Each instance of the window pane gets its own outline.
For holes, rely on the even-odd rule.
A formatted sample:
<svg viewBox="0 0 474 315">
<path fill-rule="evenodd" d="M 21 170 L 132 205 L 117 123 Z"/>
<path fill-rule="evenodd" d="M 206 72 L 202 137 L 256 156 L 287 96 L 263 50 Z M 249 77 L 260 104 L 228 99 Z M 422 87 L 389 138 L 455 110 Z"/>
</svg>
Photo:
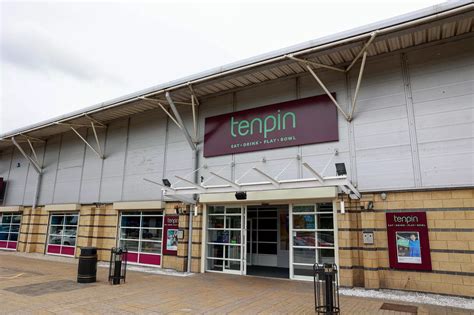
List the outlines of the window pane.
<svg viewBox="0 0 474 315">
<path fill-rule="evenodd" d="M 11 219 L 12 219 L 11 215 L 3 215 L 2 219 L 2 223 L 4 224 L 8 224 L 11 223 Z"/>
<path fill-rule="evenodd" d="M 136 228 L 121 228 L 121 234 L 120 238 L 123 239 L 139 239 L 139 236 L 140 230 Z"/>
<path fill-rule="evenodd" d="M 277 212 L 272 210 L 273 211 L 265 210 L 262 210 L 258 211 L 258 217 L 261 218 L 276 218 L 277 216 Z"/>
<path fill-rule="evenodd" d="M 68 246 L 75 246 L 76 242 L 76 238 L 73 236 L 63 236 L 63 239 L 62 244 Z"/>
<path fill-rule="evenodd" d="M 143 217 L 142 220 L 142 226 L 145 227 L 150 227 L 161 228 L 163 225 L 163 217 L 161 216 L 154 216 L 150 217 Z"/>
<path fill-rule="evenodd" d="M 334 252 L 334 250 L 332 249 L 318 249 L 319 259 L 319 263 L 335 263 Z"/>
<path fill-rule="evenodd" d="M 241 228 L 241 216 L 227 216 L 226 219 L 226 228 Z"/>
<path fill-rule="evenodd" d="M 162 230 L 160 229 L 143 229 L 142 232 L 142 239 L 147 240 L 157 240 L 161 241 L 162 239 Z"/>
<path fill-rule="evenodd" d="M 258 239 L 259 241 L 270 242 L 277 242 L 277 231 L 259 231 L 258 234 Z"/>
<path fill-rule="evenodd" d="M 294 246 L 309 246 L 314 247 L 315 245 L 315 232 L 294 232 L 295 236 L 294 235 L 293 242 Z"/>
<path fill-rule="evenodd" d="M 163 212 L 161 211 L 146 211 L 142 212 L 143 216 L 163 216 Z"/>
<path fill-rule="evenodd" d="M 208 245 L 208 257 L 219 257 L 219 258 L 223 257 L 223 245 Z"/>
<path fill-rule="evenodd" d="M 50 234 L 62 235 L 60 234 L 62 234 L 63 226 L 50 226 Z"/>
<path fill-rule="evenodd" d="M 276 255 L 277 253 L 277 244 L 259 243 L 258 246 L 258 253 L 261 254 L 267 254 Z"/>
<path fill-rule="evenodd" d="M 49 244 L 61 245 L 61 240 L 62 242 L 61 236 L 55 236 L 51 235 L 50 237 L 49 235 Z"/>
<path fill-rule="evenodd" d="M 258 229 L 277 229 L 277 219 L 263 219 L 259 218 L 258 221 Z"/>
<path fill-rule="evenodd" d="M 333 204 L 331 203 L 322 203 L 317 205 L 317 211 L 320 212 L 332 212 L 333 210 Z"/>
<path fill-rule="evenodd" d="M 315 220 L 314 215 L 294 215 L 293 218 L 293 228 L 298 229 L 315 229 Z"/>
<path fill-rule="evenodd" d="M 161 252 L 161 241 L 160 243 L 156 242 L 142 242 L 141 245 L 141 252 L 150 253 L 160 254 Z"/>
<path fill-rule="evenodd" d="M 76 215 L 69 215 L 65 217 L 65 225 L 77 225 L 78 221 L 78 216 Z"/>
<path fill-rule="evenodd" d="M 6 224 L 4 225 L 0 225 L 0 232 L 8 233 L 10 230 L 10 224 Z"/>
<path fill-rule="evenodd" d="M 247 217 L 250 218 L 258 217 L 257 216 L 257 212 L 255 211 L 248 211 L 247 213 Z"/>
<path fill-rule="evenodd" d="M 224 216 L 209 216 L 209 228 L 224 228 Z"/>
<path fill-rule="evenodd" d="M 18 239 L 18 233 L 10 233 L 10 235 L 9 240 L 12 241 L 17 241 Z"/>
<path fill-rule="evenodd" d="M 317 232 L 318 242 L 318 246 L 321 247 L 334 247 L 334 236 L 333 232 L 328 232 L 324 231 L 326 232 Z"/>
<path fill-rule="evenodd" d="M 18 232 L 20 227 L 20 225 L 18 225 L 14 224 L 16 225 L 11 225 L 10 230 L 12 232 Z"/>
<path fill-rule="evenodd" d="M 74 237 L 76 236 L 77 228 L 75 227 L 66 227 L 63 232 L 63 236 L 66 237 Z"/>
<path fill-rule="evenodd" d="M 123 239 L 120 243 L 120 247 L 124 247 L 125 248 L 129 251 L 134 252 L 138 252 L 138 241 L 123 241 Z"/>
<path fill-rule="evenodd" d="M 122 216 L 121 222 L 121 226 L 124 227 L 139 227 L 140 225 L 140 217 L 136 216 Z"/>
<path fill-rule="evenodd" d="M 208 240 L 209 242 L 218 243 L 227 243 L 229 240 L 229 231 L 219 230 L 209 230 L 208 233 Z"/>
<path fill-rule="evenodd" d="M 227 270 L 240 270 L 240 262 L 238 261 L 225 261 L 224 264 L 224 268 Z"/>
<path fill-rule="evenodd" d="M 223 265 L 224 261 L 223 260 L 209 259 L 206 261 L 208 262 L 207 266 L 208 270 L 219 271 L 223 271 Z"/>
<path fill-rule="evenodd" d="M 63 225 L 64 220 L 64 216 L 63 215 L 57 216 L 59 215 L 52 215 L 51 218 L 51 225 Z"/>
<path fill-rule="evenodd" d="M 293 212 L 315 212 L 315 208 L 314 205 L 294 205 L 293 208 Z"/>
<path fill-rule="evenodd" d="M 317 215 L 318 219 L 318 223 L 317 228 L 320 229 L 332 229 L 334 228 L 333 219 L 333 215 L 331 214 L 319 214 Z"/>
<path fill-rule="evenodd" d="M 8 239 L 9 234 L 8 233 L 4 233 L 0 232 L 0 240 L 5 241 L 9 240 Z"/>
<path fill-rule="evenodd" d="M 294 259 L 294 263 L 304 263 L 313 264 L 316 262 L 315 249 L 305 249 L 295 248 L 293 252 Z"/>
<path fill-rule="evenodd" d="M 240 259 L 241 251 L 241 246 L 233 246 L 227 245 L 226 247 L 225 258 L 238 259 Z"/>
<path fill-rule="evenodd" d="M 313 277 L 313 266 L 306 266 L 294 265 L 294 275 L 299 276 L 309 276 Z"/>
<path fill-rule="evenodd" d="M 18 225 L 21 221 L 21 215 L 14 215 L 12 218 L 12 223 L 17 223 Z"/>
<path fill-rule="evenodd" d="M 208 210 L 210 214 L 217 213 L 215 214 L 219 213 L 223 213 L 222 214 L 224 213 L 224 208 L 225 210 L 224 206 L 210 206 L 209 205 Z"/>
<path fill-rule="evenodd" d="M 226 208 L 226 213 L 230 214 L 241 213 L 241 208 L 239 207 L 235 207 L 237 208 Z"/>
</svg>

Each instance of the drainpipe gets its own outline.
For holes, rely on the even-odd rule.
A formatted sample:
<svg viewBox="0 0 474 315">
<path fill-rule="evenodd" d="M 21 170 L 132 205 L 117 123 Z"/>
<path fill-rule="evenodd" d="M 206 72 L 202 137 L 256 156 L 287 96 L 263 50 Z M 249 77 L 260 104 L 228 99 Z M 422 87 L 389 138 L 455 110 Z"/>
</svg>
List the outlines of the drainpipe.
<svg viewBox="0 0 474 315">
<path fill-rule="evenodd" d="M 188 255 L 187 266 L 187 272 L 191 272 L 192 249 L 192 235 L 193 229 L 192 225 L 193 215 L 192 216 L 193 208 L 192 210 L 193 205 L 190 206 L 189 216 L 188 233 L 189 231 L 188 244 L 188 250 L 187 257 Z M 197 143 L 196 145 L 196 149 L 194 152 L 194 169 L 197 170 L 199 166 L 198 167 L 199 157 L 199 151 Z M 194 182 L 199 185 L 199 176 L 198 171 L 195 171 L 194 176 Z M 198 198 L 198 194 L 194 194 L 193 199 L 197 202 Z"/>
</svg>

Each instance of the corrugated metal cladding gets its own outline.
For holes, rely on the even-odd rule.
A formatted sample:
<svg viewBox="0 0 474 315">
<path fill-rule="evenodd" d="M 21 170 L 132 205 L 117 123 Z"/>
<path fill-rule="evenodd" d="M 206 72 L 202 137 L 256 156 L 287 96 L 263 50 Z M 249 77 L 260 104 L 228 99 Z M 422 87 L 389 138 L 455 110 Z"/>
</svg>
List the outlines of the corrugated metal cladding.
<svg viewBox="0 0 474 315">
<path fill-rule="evenodd" d="M 288 166 L 278 177 L 284 179 L 311 177 L 300 163 L 307 162 L 317 170 L 322 170 L 336 149 L 340 153 L 333 162 L 344 162 L 353 181 L 361 191 L 474 186 L 474 44 L 472 11 L 456 18 L 450 18 L 416 29 L 378 38 L 371 47 L 353 121 L 349 123 L 339 114 L 339 141 L 211 158 L 199 157 L 199 174 L 208 183 L 223 183 L 209 175 L 209 171 L 218 171 L 223 176 L 247 182 L 263 180 L 257 173 L 248 170 L 253 166 L 275 176 Z M 106 202 L 161 199 L 161 188 L 142 180 L 146 178 L 159 181 L 166 176 L 174 183 L 176 174 L 193 179 L 194 155 L 179 128 L 153 103 L 141 100 L 91 114 L 94 119 L 107 123 L 108 127 L 98 129 L 98 136 L 104 149 L 106 159 L 100 160 L 66 125 L 57 125 L 28 132 L 30 136 L 47 139 L 45 144 L 35 143 L 39 159 L 43 161 L 44 171 L 40 187 L 39 204 Z M 297 63 L 285 61 L 257 69 L 247 70 L 221 80 L 210 81 L 193 87 L 200 99 L 198 129 L 198 136 L 202 141 L 205 117 L 324 93 L 310 76 Z M 0 152 L 0 174 L 8 183 L 5 205 L 31 205 L 36 187 L 37 174 L 20 153 L 5 143 Z M 356 85 L 358 70 L 358 65 L 347 76 L 343 73 L 319 69 L 320 76 L 331 91 L 336 93 L 338 102 L 348 109 Z M 347 64 L 360 50 L 360 42 L 305 57 L 328 65 Z M 179 109 L 188 128 L 192 131 L 192 114 L 190 105 L 180 105 Z M 189 102 L 189 88 L 171 93 L 176 101 Z M 94 136 L 91 128 L 77 128 L 84 137 L 93 142 Z M 77 124 L 90 123 L 86 116 L 68 121 Z M 332 163 L 324 175 L 334 175 L 335 171 Z"/>
</svg>

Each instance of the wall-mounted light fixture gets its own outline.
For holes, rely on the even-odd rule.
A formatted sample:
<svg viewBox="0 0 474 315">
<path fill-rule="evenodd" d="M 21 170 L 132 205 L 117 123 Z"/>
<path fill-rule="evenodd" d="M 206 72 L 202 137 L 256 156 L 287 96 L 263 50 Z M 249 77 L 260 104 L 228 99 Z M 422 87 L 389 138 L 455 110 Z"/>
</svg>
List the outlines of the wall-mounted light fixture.
<svg viewBox="0 0 474 315">
<path fill-rule="evenodd" d="M 340 176 L 347 175 L 347 173 L 346 168 L 344 163 L 335 163 L 336 171 L 337 175 Z"/>
<path fill-rule="evenodd" d="M 235 193 L 235 198 L 238 200 L 246 200 L 247 198 L 247 193 L 243 191 L 240 191 Z"/>
<path fill-rule="evenodd" d="M 162 181 L 163 185 L 165 185 L 167 187 L 171 187 L 171 184 L 169 180 L 165 178 L 163 178 Z"/>
<path fill-rule="evenodd" d="M 386 200 L 387 198 L 387 193 L 383 192 L 380 194 L 380 196 L 382 200 Z"/>
</svg>

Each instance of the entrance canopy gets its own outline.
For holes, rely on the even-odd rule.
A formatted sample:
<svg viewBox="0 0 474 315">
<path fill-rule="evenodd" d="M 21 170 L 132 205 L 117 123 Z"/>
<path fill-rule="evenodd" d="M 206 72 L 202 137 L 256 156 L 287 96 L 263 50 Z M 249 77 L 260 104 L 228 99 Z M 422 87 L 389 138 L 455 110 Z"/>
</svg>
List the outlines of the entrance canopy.
<svg viewBox="0 0 474 315">
<path fill-rule="evenodd" d="M 206 199 L 213 200 L 208 195 L 215 194 L 220 194 L 240 192 L 264 192 L 267 194 L 272 191 L 284 194 L 290 195 L 290 190 L 304 189 L 313 188 L 338 188 L 341 192 L 346 194 L 352 199 L 361 199 L 361 194 L 357 189 L 345 175 L 335 176 L 322 176 L 308 164 L 304 162 L 302 165 L 314 176 L 309 178 L 301 178 L 280 180 L 268 174 L 256 167 L 251 167 L 253 171 L 259 173 L 264 181 L 252 182 L 242 182 L 234 181 L 211 171 L 211 175 L 221 180 L 225 184 L 213 185 L 199 184 L 180 176 L 175 176 L 179 181 L 187 184 L 189 186 L 183 186 L 177 187 L 176 184 L 167 183 L 168 185 L 163 184 L 144 178 L 144 180 L 162 187 L 163 196 L 189 203 L 196 203 L 192 195 L 203 196 L 205 201 Z M 286 197 L 282 196 L 283 199 L 291 199 L 291 196 Z M 306 199 L 311 199 L 309 194 Z M 318 198 L 316 192 L 314 198 Z"/>
</svg>

